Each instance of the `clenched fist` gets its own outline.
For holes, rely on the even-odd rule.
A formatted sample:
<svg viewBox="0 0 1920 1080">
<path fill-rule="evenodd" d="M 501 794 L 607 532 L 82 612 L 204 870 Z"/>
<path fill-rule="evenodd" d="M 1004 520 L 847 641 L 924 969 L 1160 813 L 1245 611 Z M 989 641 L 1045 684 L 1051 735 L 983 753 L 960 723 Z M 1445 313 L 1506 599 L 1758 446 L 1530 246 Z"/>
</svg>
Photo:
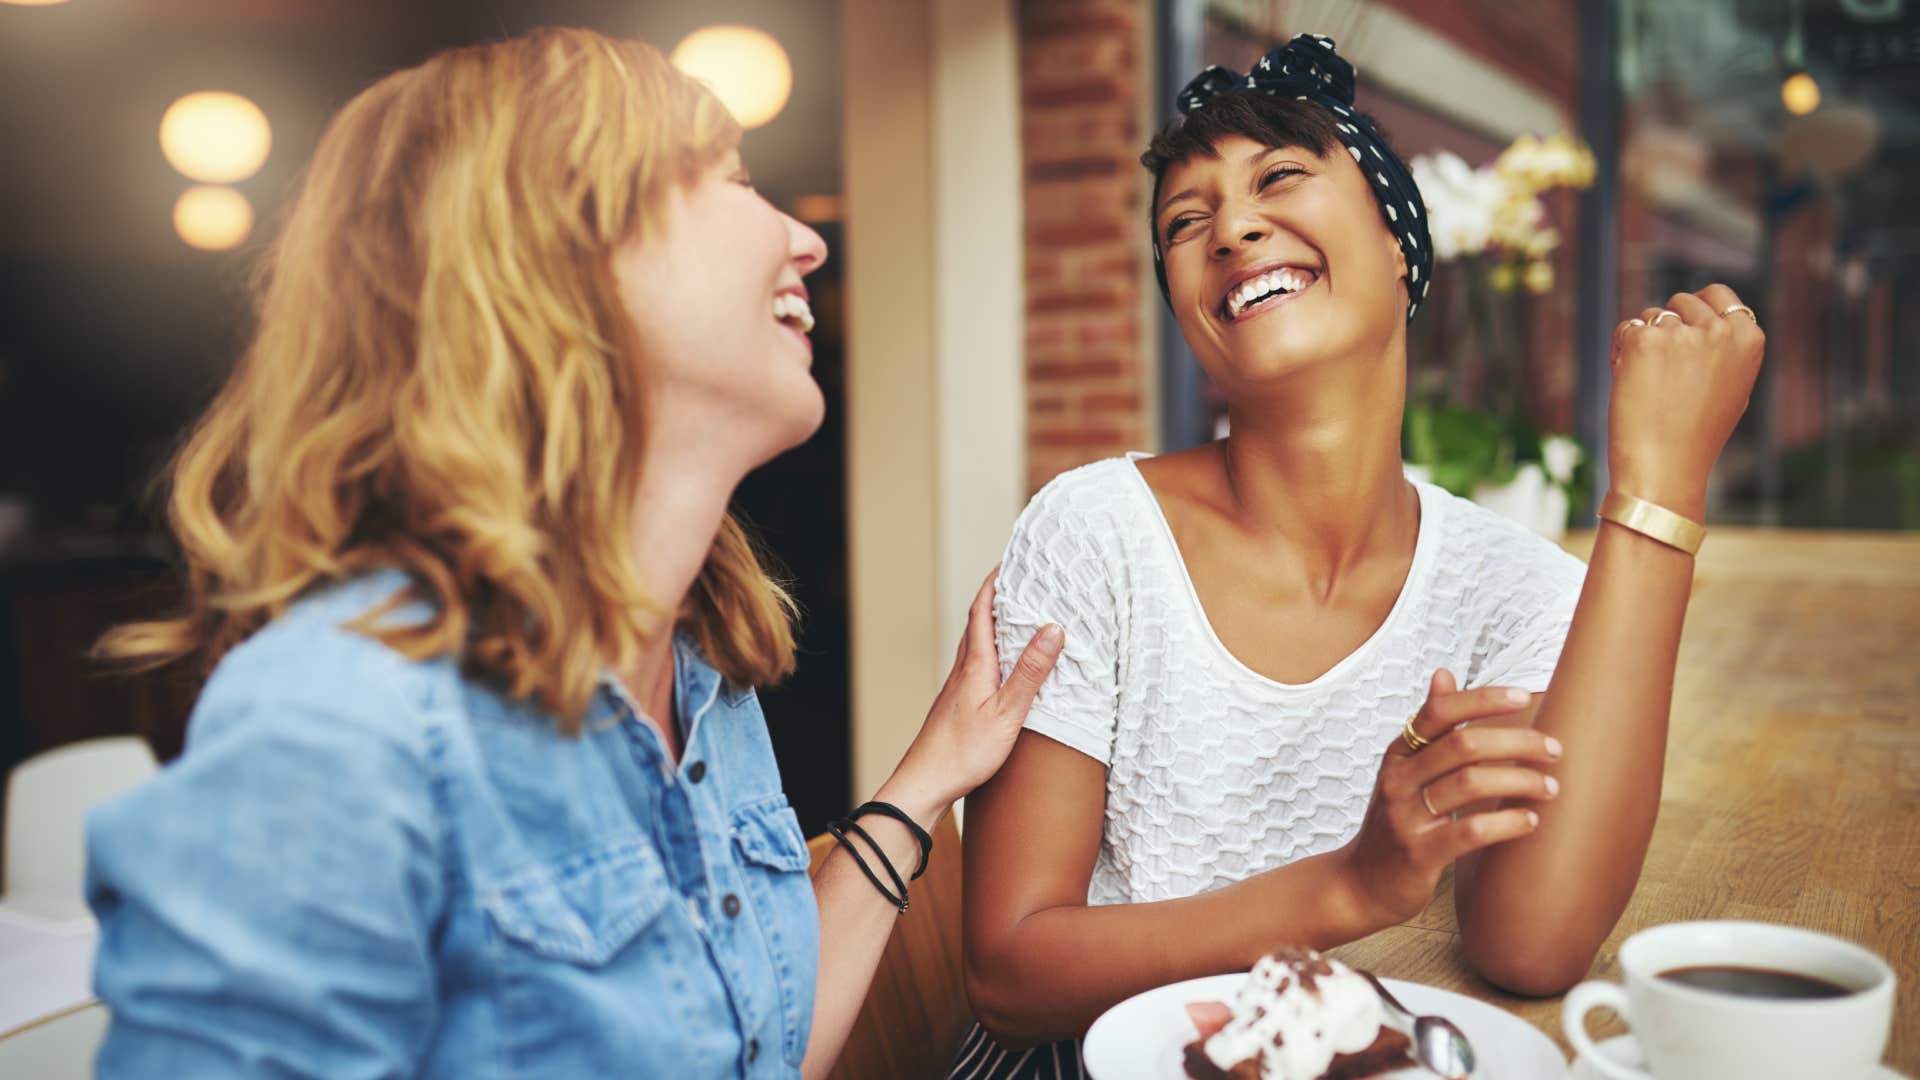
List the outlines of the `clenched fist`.
<svg viewBox="0 0 1920 1080">
<path fill-rule="evenodd" d="M 1651 308 L 1617 326 L 1612 346 L 1613 385 L 1609 413 L 1609 460 L 1613 490 L 1659 504 L 1697 521 L 1703 518 L 1708 475 L 1748 403 L 1760 367 L 1765 339 L 1757 323 L 1728 286 L 1714 283 L 1695 293 L 1676 293 L 1663 308 Z"/>
</svg>

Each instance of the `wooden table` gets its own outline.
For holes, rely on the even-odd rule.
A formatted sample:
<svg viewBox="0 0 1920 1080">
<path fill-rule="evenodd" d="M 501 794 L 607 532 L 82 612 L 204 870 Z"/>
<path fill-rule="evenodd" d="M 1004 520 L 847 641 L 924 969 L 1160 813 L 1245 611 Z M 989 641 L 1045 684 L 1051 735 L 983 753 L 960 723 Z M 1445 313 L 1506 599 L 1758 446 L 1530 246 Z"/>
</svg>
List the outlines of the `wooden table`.
<svg viewBox="0 0 1920 1080">
<path fill-rule="evenodd" d="M 1871 947 L 1887 958 L 1901 979 L 1887 1063 L 1920 1080 L 1920 535 L 1745 530 L 1717 528 L 1701 551 L 1680 654 L 1661 809 L 1638 888 L 1589 976 L 1619 981 L 1618 947 L 1633 932 L 1660 923 L 1707 917 L 1789 923 L 1833 933 Z M 1450 880 L 1428 909 L 1409 923 L 1334 951 L 1346 961 L 1388 975 L 1441 986 L 1502 1006 L 1539 1027 L 1563 1047 L 1559 1000 L 1510 996 L 1479 979 L 1461 962 Z M 1626 1030 L 1604 1010 L 1591 1017 L 1596 1038 Z M 1569 537 L 1567 548 L 1585 556 L 1593 538 Z"/>
</svg>

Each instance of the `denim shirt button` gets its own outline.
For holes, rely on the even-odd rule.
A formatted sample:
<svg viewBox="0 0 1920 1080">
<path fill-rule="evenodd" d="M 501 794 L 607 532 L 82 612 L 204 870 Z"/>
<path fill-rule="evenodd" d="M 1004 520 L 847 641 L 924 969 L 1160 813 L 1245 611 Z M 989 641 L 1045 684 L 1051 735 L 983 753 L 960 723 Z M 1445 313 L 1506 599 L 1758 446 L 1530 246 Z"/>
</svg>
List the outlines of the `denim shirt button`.
<svg viewBox="0 0 1920 1080">
<path fill-rule="evenodd" d="M 704 761 L 696 761 L 689 768 L 688 773 L 688 777 L 691 782 L 697 784 L 703 780 L 707 770 Z"/>
<path fill-rule="evenodd" d="M 727 917 L 737 917 L 741 909 L 741 902 L 737 894 L 729 893 L 723 898 L 722 908 Z"/>
</svg>

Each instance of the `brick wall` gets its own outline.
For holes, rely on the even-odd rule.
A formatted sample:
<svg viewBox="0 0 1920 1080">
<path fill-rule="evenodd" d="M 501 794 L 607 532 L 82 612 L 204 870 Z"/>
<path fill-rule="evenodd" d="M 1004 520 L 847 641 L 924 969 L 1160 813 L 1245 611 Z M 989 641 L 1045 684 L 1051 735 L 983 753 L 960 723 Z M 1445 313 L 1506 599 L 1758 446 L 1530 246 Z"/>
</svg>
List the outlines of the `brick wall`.
<svg viewBox="0 0 1920 1080">
<path fill-rule="evenodd" d="M 1147 138 L 1141 115 L 1152 80 L 1153 58 L 1143 50 L 1150 7 L 1146 0 L 1023 0 L 1019 5 L 1021 108 L 1025 190 L 1026 357 L 1028 384 L 1028 485 L 1032 491 L 1063 470 L 1131 449 L 1149 448 L 1153 428 L 1144 395 L 1155 350 L 1142 314 L 1143 289 L 1152 290 L 1145 236 L 1146 173 L 1136 162 Z"/>
</svg>

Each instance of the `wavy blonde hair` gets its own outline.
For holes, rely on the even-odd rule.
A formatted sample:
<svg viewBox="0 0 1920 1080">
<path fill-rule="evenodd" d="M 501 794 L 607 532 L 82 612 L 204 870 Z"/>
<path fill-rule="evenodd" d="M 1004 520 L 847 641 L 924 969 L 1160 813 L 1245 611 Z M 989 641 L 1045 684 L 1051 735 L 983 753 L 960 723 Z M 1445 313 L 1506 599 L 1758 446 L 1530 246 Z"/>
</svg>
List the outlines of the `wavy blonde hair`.
<svg viewBox="0 0 1920 1080">
<path fill-rule="evenodd" d="M 258 281 L 258 332 L 231 377 L 170 466 L 169 517 L 188 566 L 188 610 L 174 618 L 117 627 L 99 643 L 98 655 L 148 667 L 199 654 L 209 666 L 316 586 L 380 566 L 403 568 L 434 613 L 417 625 L 376 626 L 383 607 L 351 625 L 415 660 L 454 653 L 471 676 L 488 678 L 510 697 L 532 700 L 576 733 L 602 668 L 630 671 L 646 641 L 684 624 L 722 674 L 738 686 L 767 685 L 792 670 L 794 607 L 732 515 L 723 524 L 682 610 L 668 615 L 648 598 L 635 568 L 630 527 L 641 466 L 643 363 L 610 263 L 615 245 L 658 228 L 667 193 L 738 145 L 739 128 L 716 98 L 646 45 L 567 28 L 448 52 L 384 79 L 350 101 L 328 127 Z"/>
</svg>

